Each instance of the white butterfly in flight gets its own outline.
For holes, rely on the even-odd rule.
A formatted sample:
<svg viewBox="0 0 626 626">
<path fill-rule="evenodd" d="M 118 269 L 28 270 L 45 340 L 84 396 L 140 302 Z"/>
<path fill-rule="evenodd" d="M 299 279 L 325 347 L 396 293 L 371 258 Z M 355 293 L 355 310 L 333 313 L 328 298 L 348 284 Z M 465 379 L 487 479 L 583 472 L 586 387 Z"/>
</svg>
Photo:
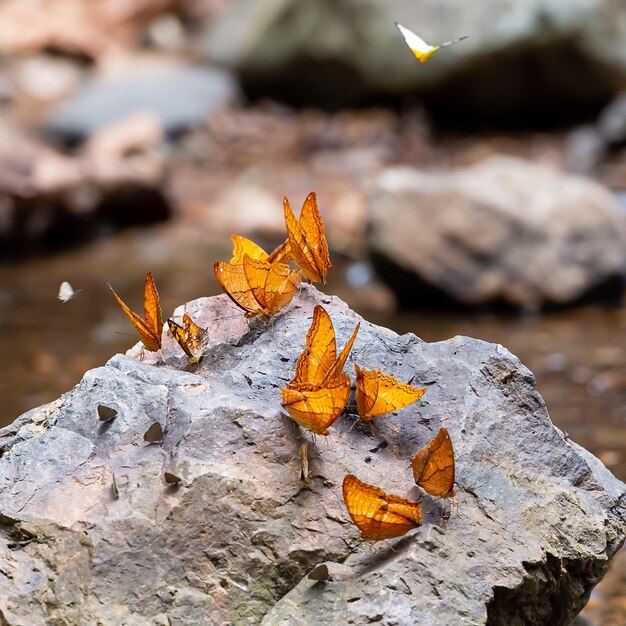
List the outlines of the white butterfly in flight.
<svg viewBox="0 0 626 626">
<path fill-rule="evenodd" d="M 403 37 L 406 44 L 421 63 L 425 62 L 435 53 L 442 48 L 453 44 L 467 38 L 466 36 L 434 46 L 428 44 L 416 34 L 407 28 L 396 22 L 396 26 Z"/>
<path fill-rule="evenodd" d="M 64 303 L 74 298 L 82 290 L 75 291 L 69 282 L 65 281 L 60 284 L 59 290 L 57 298 Z"/>
</svg>

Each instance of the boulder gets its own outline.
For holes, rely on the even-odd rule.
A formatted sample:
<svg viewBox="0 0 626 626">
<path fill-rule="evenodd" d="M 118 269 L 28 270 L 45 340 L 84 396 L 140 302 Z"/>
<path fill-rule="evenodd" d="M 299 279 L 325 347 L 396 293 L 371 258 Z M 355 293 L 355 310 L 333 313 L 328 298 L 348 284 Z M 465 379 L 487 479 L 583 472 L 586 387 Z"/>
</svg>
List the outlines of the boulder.
<svg viewBox="0 0 626 626">
<path fill-rule="evenodd" d="M 98 236 L 105 232 L 132 224 L 157 222 L 168 218 L 173 210 L 166 192 L 168 169 L 163 156 L 158 149 L 162 133 L 159 121 L 147 111 L 103 128 L 90 139 L 76 155 L 68 155 L 8 125 L 0 124 L 0 259 L 21 257 L 43 250 L 56 248 Z"/>
<path fill-rule="evenodd" d="M 479 4 L 454 0 L 419 0 L 409 3 L 399 0 L 339 0 L 311 2 L 292 0 L 240 0 L 231 3 L 222 16 L 210 23 L 203 45 L 205 57 L 235 69 L 249 93 L 276 96 L 292 103 L 337 106 L 417 91 L 426 96 L 433 114 L 454 116 L 455 121 L 526 123 L 549 117 L 562 125 L 566 116 L 575 116 L 597 110 L 623 81 L 626 68 L 626 16 L 612 0 L 537 0 L 522 3 L 509 0 L 490 0 Z M 395 20 L 418 32 L 427 42 L 435 44 L 467 34 L 468 39 L 441 52 L 424 65 L 419 65 L 404 43 L 394 25 Z"/>
<path fill-rule="evenodd" d="M 80 384 L 56 401 L 31 411 L 0 432 L 0 614 L 2 623 L 17 626 L 60 624 L 142 625 L 147 624 L 361 624 L 369 620 L 387 624 L 568 624 L 607 569 L 626 532 L 626 488 L 600 462 L 553 426 L 530 371 L 502 346 L 464 337 L 428 344 L 411 334 L 401 336 L 361 319 L 342 302 L 306 286 L 286 311 L 266 324 L 246 321 L 226 296 L 199 299 L 179 308 L 210 329 L 211 343 L 199 367 L 191 366 L 169 335 L 164 338 L 164 361 L 138 347 L 85 374 Z M 309 485 L 299 482 L 299 450 L 303 433 L 280 409 L 280 389 L 291 377 L 317 302 L 327 307 L 342 346 L 359 320 L 362 325 L 346 370 L 356 360 L 367 368 L 381 367 L 400 378 L 429 388 L 419 404 L 375 420 L 375 428 L 353 426 L 351 417 L 337 420 L 328 439 L 309 442 Z M 342 479 L 348 472 L 404 497 L 419 497 L 409 469 L 409 458 L 446 423 L 456 450 L 458 491 L 448 519 L 442 520 L 441 507 L 424 499 L 425 524 L 401 539 L 365 545 L 347 515 L 341 496 Z M 98 416 L 98 404 L 114 409 L 118 415 L 103 423 Z"/>
<path fill-rule="evenodd" d="M 48 116 L 43 125 L 44 132 L 53 139 L 62 143 L 72 144 L 81 142 L 109 125 L 139 113 L 150 112 L 157 116 L 164 131 L 169 137 L 203 125 L 211 114 L 234 99 L 236 95 L 236 84 L 229 73 L 220 70 L 140 59 L 131 63 L 126 59 L 124 66 L 104 74 L 96 74 L 81 87 L 79 91 L 58 105 Z"/>
<path fill-rule="evenodd" d="M 614 195 L 597 183 L 524 160 L 496 155 L 467 168 L 443 172 L 428 172 L 406 167 L 389 168 L 380 175 L 370 191 L 368 245 L 381 276 L 393 287 L 404 305 L 417 306 L 454 302 L 472 305 L 499 303 L 531 309 L 544 305 L 571 303 L 591 295 L 609 298 L 619 297 L 623 291 L 623 277 L 626 273 L 626 220 Z"/>
</svg>

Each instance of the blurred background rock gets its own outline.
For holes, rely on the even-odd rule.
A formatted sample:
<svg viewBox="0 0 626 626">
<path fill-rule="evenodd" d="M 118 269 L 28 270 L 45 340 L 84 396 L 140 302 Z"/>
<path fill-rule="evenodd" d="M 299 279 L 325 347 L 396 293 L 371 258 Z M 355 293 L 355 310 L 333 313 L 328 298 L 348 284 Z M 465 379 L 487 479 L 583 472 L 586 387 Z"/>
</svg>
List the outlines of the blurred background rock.
<svg viewBox="0 0 626 626">
<path fill-rule="evenodd" d="M 5 330 L 0 341 L 2 425 L 73 386 L 85 371 L 134 343 L 135 337 L 105 285 L 109 280 L 128 304 L 139 306 L 146 271 L 154 271 L 166 315 L 186 300 L 219 292 L 212 273 L 213 260 L 230 257 L 230 235 L 236 231 L 271 245 L 283 238 L 282 195 L 298 207 L 309 191 L 316 190 L 329 237 L 334 265 L 329 288 L 370 319 L 430 341 L 465 334 L 504 344 L 534 371 L 555 424 L 602 459 L 622 480 L 626 480 L 626 314 L 624 299 L 626 267 L 626 4 L 615 0 L 487 0 L 478 4 L 454 0 L 314 0 L 4 0 L 0 7 L 0 317 Z M 584 612 L 584 624 L 626 624 L 626 559 L 622 554 Z M 401 22 L 432 43 L 469 35 L 421 66 L 409 53 L 393 24 Z M 64 305 L 55 296 L 63 279 L 82 292 Z"/>
</svg>

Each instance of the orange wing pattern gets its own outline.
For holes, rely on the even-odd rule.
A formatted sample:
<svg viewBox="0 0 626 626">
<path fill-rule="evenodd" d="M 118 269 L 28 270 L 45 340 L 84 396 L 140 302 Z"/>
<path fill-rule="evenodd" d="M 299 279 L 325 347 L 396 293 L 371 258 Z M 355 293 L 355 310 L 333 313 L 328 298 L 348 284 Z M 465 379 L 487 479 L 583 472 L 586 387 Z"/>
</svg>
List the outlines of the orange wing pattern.
<svg viewBox="0 0 626 626">
<path fill-rule="evenodd" d="M 244 255 L 246 254 L 252 258 L 263 261 L 268 261 L 268 255 L 258 244 L 247 238 L 238 235 L 234 235 L 230 238 L 233 242 L 233 256 L 230 262 L 232 264 L 242 264 Z"/>
<path fill-rule="evenodd" d="M 242 264 L 237 264 L 222 262 L 215 262 L 214 267 L 215 275 L 225 293 L 240 307 L 246 312 L 246 317 L 253 317 L 259 315 L 270 316 L 291 302 L 300 285 L 300 274 L 289 270 L 289 266 L 282 264 L 274 264 L 250 257 L 247 253 L 243 253 Z"/>
<path fill-rule="evenodd" d="M 209 336 L 207 330 L 197 325 L 186 312 L 183 317 L 183 326 L 179 325 L 171 319 L 167 320 L 170 331 L 180 346 L 187 355 L 192 363 L 198 362 L 202 357 L 209 340 Z"/>
<path fill-rule="evenodd" d="M 320 305 L 316 305 L 311 326 L 306 336 L 306 347 L 296 363 L 296 372 L 293 380 L 290 384 L 296 386 L 303 384 L 321 384 L 325 376 L 336 360 L 336 342 L 333 324 L 326 310 Z"/>
<path fill-rule="evenodd" d="M 344 374 L 322 387 L 316 388 L 309 385 L 298 388 L 287 387 L 282 390 L 282 405 L 296 422 L 313 433 L 325 436 L 329 434 L 328 428 L 336 421 L 343 411 L 347 402 L 350 390 L 350 378 Z"/>
<path fill-rule="evenodd" d="M 356 382 L 356 397 L 359 416 L 366 422 L 370 422 L 374 417 L 401 409 L 420 399 L 427 392 L 426 388 L 416 388 L 409 385 L 400 383 L 395 377 L 383 373 L 380 369 L 373 371 L 362 369 L 355 362 Z"/>
<path fill-rule="evenodd" d="M 328 427 L 334 423 L 344 410 L 350 391 L 350 379 L 343 371 L 344 366 L 356 338 L 360 325 L 357 325 L 351 337 L 338 358 L 336 358 L 336 340 L 333 324 L 326 310 L 318 304 L 314 311 L 312 323 L 306 338 L 306 347 L 298 359 L 294 378 L 286 386 L 282 391 L 282 405 L 296 422 L 313 433 L 323 435 L 329 435 Z"/>
<path fill-rule="evenodd" d="M 449 498 L 455 495 L 453 488 L 455 483 L 455 467 L 452 443 L 447 429 L 441 428 L 437 436 L 418 452 L 411 461 L 415 482 L 428 493 L 434 496 Z"/>
<path fill-rule="evenodd" d="M 245 277 L 256 300 L 260 306 L 262 315 L 270 316 L 291 302 L 300 285 L 300 272 L 292 272 L 287 265 L 256 260 L 244 255 L 243 265 Z"/>
<path fill-rule="evenodd" d="M 307 197 L 303 205 L 299 222 L 296 218 L 286 197 L 284 199 L 284 212 L 291 258 L 302 270 L 305 276 L 309 281 L 326 283 L 327 274 L 331 266 L 327 242 L 324 232 L 324 226 L 317 205 L 316 195 L 313 191 Z"/>
<path fill-rule="evenodd" d="M 288 264 L 291 259 L 291 253 L 290 248 L 289 239 L 287 239 L 271 252 L 266 260 L 271 263 L 281 263 Z"/>
<path fill-rule="evenodd" d="M 351 337 L 344 347 L 336 361 L 328 371 L 324 377 L 324 381 L 331 380 L 343 373 L 344 366 L 351 351 L 360 327 L 360 321 L 356 326 Z"/>
<path fill-rule="evenodd" d="M 144 318 L 142 318 L 125 304 L 109 284 L 108 285 L 120 306 L 130 320 L 137 331 L 143 344 L 147 350 L 157 352 L 161 347 L 161 339 L 163 323 L 158 291 L 157 291 L 152 273 L 148 272 L 146 279 L 144 293 Z"/>
<path fill-rule="evenodd" d="M 400 536 L 421 524 L 422 520 L 421 504 L 398 496 L 386 494 L 383 490 L 377 487 L 363 482 L 351 474 L 345 476 L 343 483 L 343 496 L 349 515 L 361 532 L 361 538 L 368 540 L 381 540 Z"/>
</svg>

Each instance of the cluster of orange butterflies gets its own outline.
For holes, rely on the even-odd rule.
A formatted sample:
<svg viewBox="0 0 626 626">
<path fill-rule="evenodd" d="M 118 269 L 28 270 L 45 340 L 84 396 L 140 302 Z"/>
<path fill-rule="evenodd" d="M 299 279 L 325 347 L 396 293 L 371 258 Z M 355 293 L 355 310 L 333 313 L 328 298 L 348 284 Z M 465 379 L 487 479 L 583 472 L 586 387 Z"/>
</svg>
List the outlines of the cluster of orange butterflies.
<svg viewBox="0 0 626 626">
<path fill-rule="evenodd" d="M 302 275 L 309 281 L 325 283 L 331 264 L 324 229 L 315 194 L 310 193 L 297 220 L 286 198 L 284 204 L 287 239 L 269 254 L 254 242 L 238 235 L 233 236 L 233 256 L 229 262 L 215 262 L 215 275 L 224 292 L 243 310 L 246 318 L 272 316 L 289 304 L 300 287 Z M 338 355 L 334 327 L 326 310 L 317 304 L 303 351 L 297 360 L 294 377 L 282 390 L 282 405 L 295 422 L 315 435 L 328 436 L 330 428 L 345 410 L 351 390 L 351 379 L 343 370 L 361 326 L 357 324 L 348 342 Z M 343 494 L 348 512 L 364 539 L 377 540 L 399 536 L 422 523 L 421 503 L 386 493 L 380 488 L 362 482 L 353 475 L 347 475 L 343 482 Z M 355 363 L 357 413 L 368 424 L 377 416 L 399 410 L 419 400 L 426 392 L 426 388 L 414 388 L 379 370 L 366 370 Z M 415 482 L 430 495 L 445 498 L 454 496 L 455 473 L 453 449 L 447 429 L 442 428 L 436 438 L 419 451 L 411 461 Z M 148 273 L 145 284 L 143 317 L 131 310 L 109 285 L 117 301 L 136 329 L 145 348 L 150 351 L 161 352 L 163 323 L 159 297 L 152 274 Z M 171 333 L 193 364 L 201 359 L 209 341 L 208 333 L 185 314 L 182 326 L 171 319 L 166 320 Z M 308 480 L 308 462 L 307 443 L 301 445 L 301 479 Z M 291 260 L 299 269 L 291 270 Z"/>
</svg>

